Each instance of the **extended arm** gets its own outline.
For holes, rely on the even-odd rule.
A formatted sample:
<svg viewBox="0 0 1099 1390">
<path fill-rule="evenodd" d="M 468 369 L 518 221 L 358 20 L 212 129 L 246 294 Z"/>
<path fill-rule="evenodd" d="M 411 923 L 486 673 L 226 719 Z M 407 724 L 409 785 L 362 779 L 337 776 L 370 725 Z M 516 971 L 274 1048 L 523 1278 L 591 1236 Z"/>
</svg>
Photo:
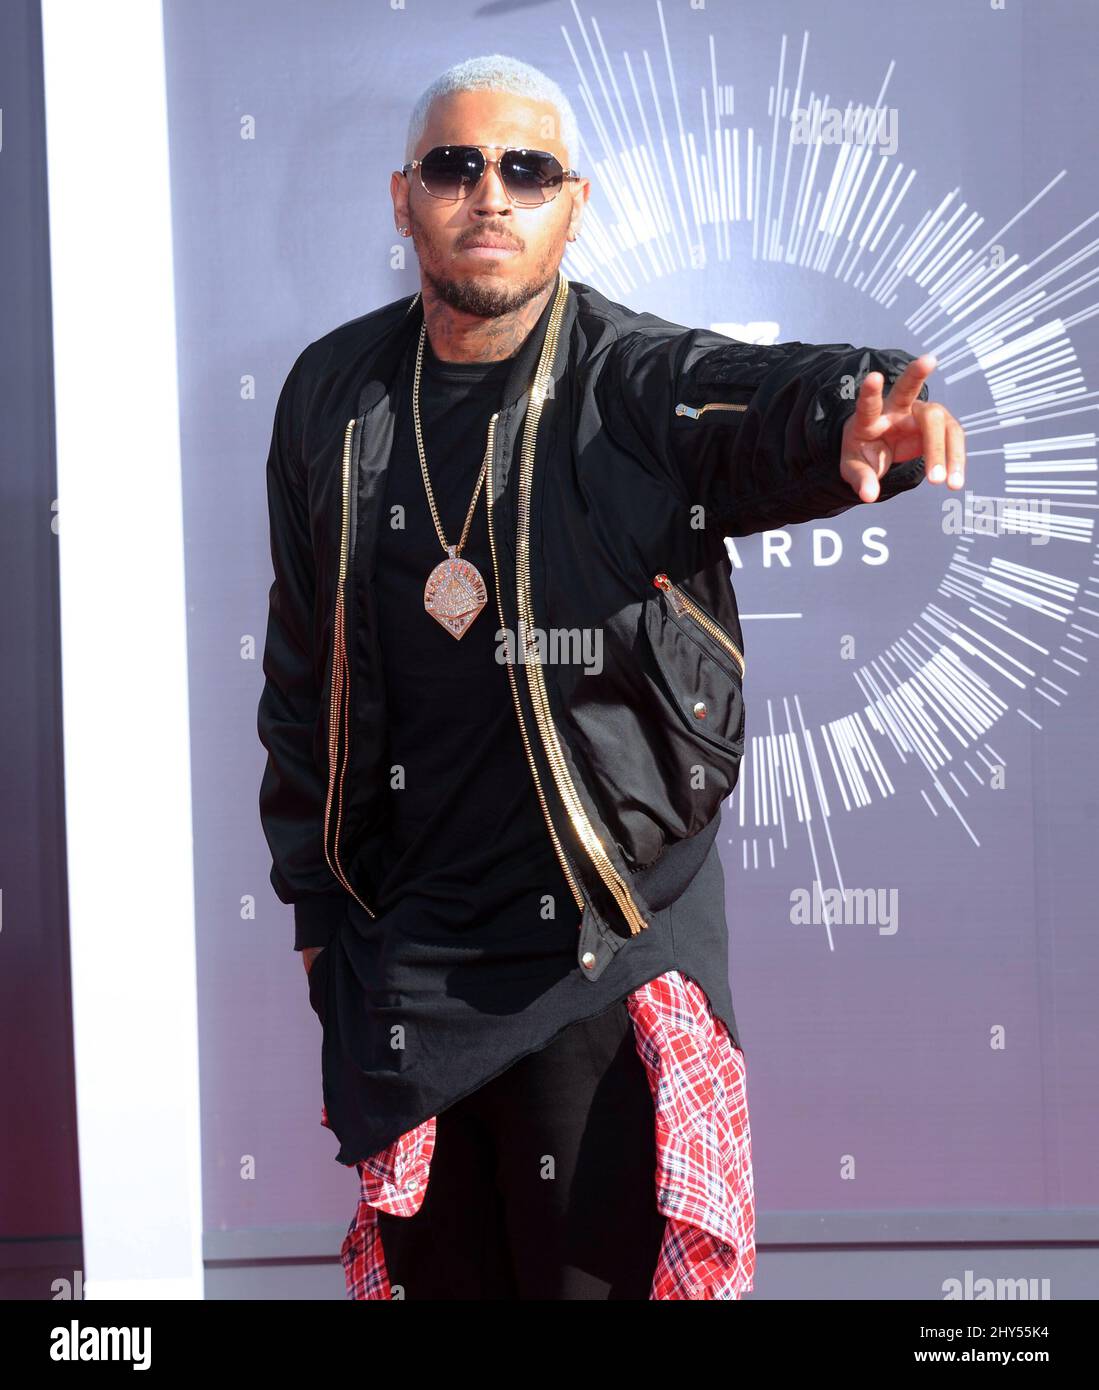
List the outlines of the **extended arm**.
<svg viewBox="0 0 1099 1390">
<path fill-rule="evenodd" d="M 932 465 L 908 447 L 923 440 L 921 429 L 898 428 L 929 395 L 921 373 L 906 407 L 871 439 L 866 406 L 858 439 L 847 428 L 859 402 L 900 381 L 915 358 L 900 349 L 857 348 L 847 343 L 816 345 L 794 341 L 770 346 L 743 343 L 700 328 L 669 335 L 667 322 L 645 315 L 650 322 L 623 337 L 611 351 L 598 386 L 604 426 L 668 477 L 687 505 L 702 506 L 706 527 L 723 535 L 740 536 L 837 515 L 862 501 L 881 502 L 920 484 Z M 856 444 L 860 462 L 880 479 L 875 497 L 857 493 L 866 476 L 851 463 L 843 466 Z M 882 450 L 893 446 L 888 465 L 881 468 Z M 875 464 L 863 447 L 876 441 Z M 902 389 L 907 397 L 914 378 L 909 374 Z"/>
</svg>

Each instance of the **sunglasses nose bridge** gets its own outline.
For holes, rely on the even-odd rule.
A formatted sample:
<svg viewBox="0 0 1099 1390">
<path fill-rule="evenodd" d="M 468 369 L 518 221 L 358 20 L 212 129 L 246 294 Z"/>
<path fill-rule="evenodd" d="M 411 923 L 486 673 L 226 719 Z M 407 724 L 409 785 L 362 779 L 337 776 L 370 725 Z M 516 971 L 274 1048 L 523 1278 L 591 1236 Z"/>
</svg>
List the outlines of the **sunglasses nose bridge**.
<svg viewBox="0 0 1099 1390">
<path fill-rule="evenodd" d="M 479 200 L 485 199 L 487 189 L 493 186 L 490 182 L 490 173 L 494 176 L 495 184 L 493 201 L 502 201 L 509 204 L 514 201 L 510 191 L 507 187 L 500 164 L 503 154 L 502 149 L 497 159 L 487 159 L 482 150 L 483 169 L 481 175 L 470 196 Z"/>
</svg>

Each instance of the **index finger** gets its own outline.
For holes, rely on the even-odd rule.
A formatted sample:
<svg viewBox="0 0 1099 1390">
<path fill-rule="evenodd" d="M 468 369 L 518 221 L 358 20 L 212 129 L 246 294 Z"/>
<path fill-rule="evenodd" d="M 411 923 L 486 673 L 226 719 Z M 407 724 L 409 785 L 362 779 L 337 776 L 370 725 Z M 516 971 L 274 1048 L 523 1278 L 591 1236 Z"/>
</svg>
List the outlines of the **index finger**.
<svg viewBox="0 0 1099 1390">
<path fill-rule="evenodd" d="M 878 420 L 882 413 L 884 376 L 881 372 L 875 371 L 867 374 L 861 383 L 855 406 L 854 416 L 858 426 L 866 428 Z"/>
<path fill-rule="evenodd" d="M 885 411 L 890 412 L 908 412 L 917 398 L 924 383 L 937 366 L 937 359 L 934 354 L 928 353 L 915 358 L 910 362 L 891 387 L 885 401 Z"/>
</svg>

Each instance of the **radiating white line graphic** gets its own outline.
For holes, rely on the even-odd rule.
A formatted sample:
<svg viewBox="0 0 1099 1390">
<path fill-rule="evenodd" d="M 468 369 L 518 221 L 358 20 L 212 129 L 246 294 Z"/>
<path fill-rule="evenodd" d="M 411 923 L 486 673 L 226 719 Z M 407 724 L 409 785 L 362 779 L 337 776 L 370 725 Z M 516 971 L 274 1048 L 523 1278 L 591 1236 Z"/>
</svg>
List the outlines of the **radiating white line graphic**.
<svg viewBox="0 0 1099 1390">
<path fill-rule="evenodd" d="M 1022 205 L 1005 217 L 988 217 L 957 187 L 945 189 L 869 135 L 886 104 L 896 64 L 887 58 L 875 89 L 842 102 L 813 77 L 810 34 L 776 36 L 775 68 L 765 109 L 746 109 L 736 51 L 725 52 L 713 32 L 700 44 L 697 11 L 686 21 L 655 0 L 645 48 L 611 56 L 597 22 L 571 0 L 573 24 L 562 26 L 590 139 L 582 140 L 581 165 L 596 191 L 585 212 L 585 240 L 569 245 L 565 273 L 624 294 L 671 274 L 716 272 L 733 263 L 767 262 L 816 271 L 889 310 L 939 358 L 939 383 L 968 433 L 970 465 L 964 525 L 924 609 L 892 643 L 853 671 L 856 700 L 849 712 L 812 722 L 798 696 L 750 715 L 745 761 L 731 804 L 744 869 L 774 869 L 786 854 L 806 854 L 816 880 L 844 882 L 831 837 L 830 818 L 918 792 L 923 810 L 956 823 L 976 846 L 980 796 L 993 794 L 1011 745 L 992 735 L 1003 719 L 1019 719 L 1025 732 L 1042 728 L 1043 712 L 1069 701 L 1089 671 L 1090 648 L 1099 633 L 1097 395 L 1088 383 L 1072 333 L 1099 313 L 1099 211 L 1091 213 L 1036 255 L 1024 256 L 1022 234 L 1032 213 L 1066 177 L 1065 169 L 1037 173 Z M 841 138 L 825 138 L 826 121 L 841 106 Z"/>
</svg>

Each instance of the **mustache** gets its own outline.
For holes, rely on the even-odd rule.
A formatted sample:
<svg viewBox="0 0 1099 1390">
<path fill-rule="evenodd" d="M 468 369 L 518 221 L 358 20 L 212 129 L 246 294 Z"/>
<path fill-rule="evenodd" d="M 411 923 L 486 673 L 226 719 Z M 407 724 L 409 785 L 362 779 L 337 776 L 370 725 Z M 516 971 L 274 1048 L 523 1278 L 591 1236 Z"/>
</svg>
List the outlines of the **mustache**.
<svg viewBox="0 0 1099 1390">
<path fill-rule="evenodd" d="M 507 228 L 499 228 L 486 225 L 482 225 L 462 234 L 456 245 L 456 249 L 463 249 L 467 246 L 477 242 L 487 236 L 500 239 L 510 247 L 520 250 L 524 249 L 523 242 L 519 239 Z"/>
</svg>

